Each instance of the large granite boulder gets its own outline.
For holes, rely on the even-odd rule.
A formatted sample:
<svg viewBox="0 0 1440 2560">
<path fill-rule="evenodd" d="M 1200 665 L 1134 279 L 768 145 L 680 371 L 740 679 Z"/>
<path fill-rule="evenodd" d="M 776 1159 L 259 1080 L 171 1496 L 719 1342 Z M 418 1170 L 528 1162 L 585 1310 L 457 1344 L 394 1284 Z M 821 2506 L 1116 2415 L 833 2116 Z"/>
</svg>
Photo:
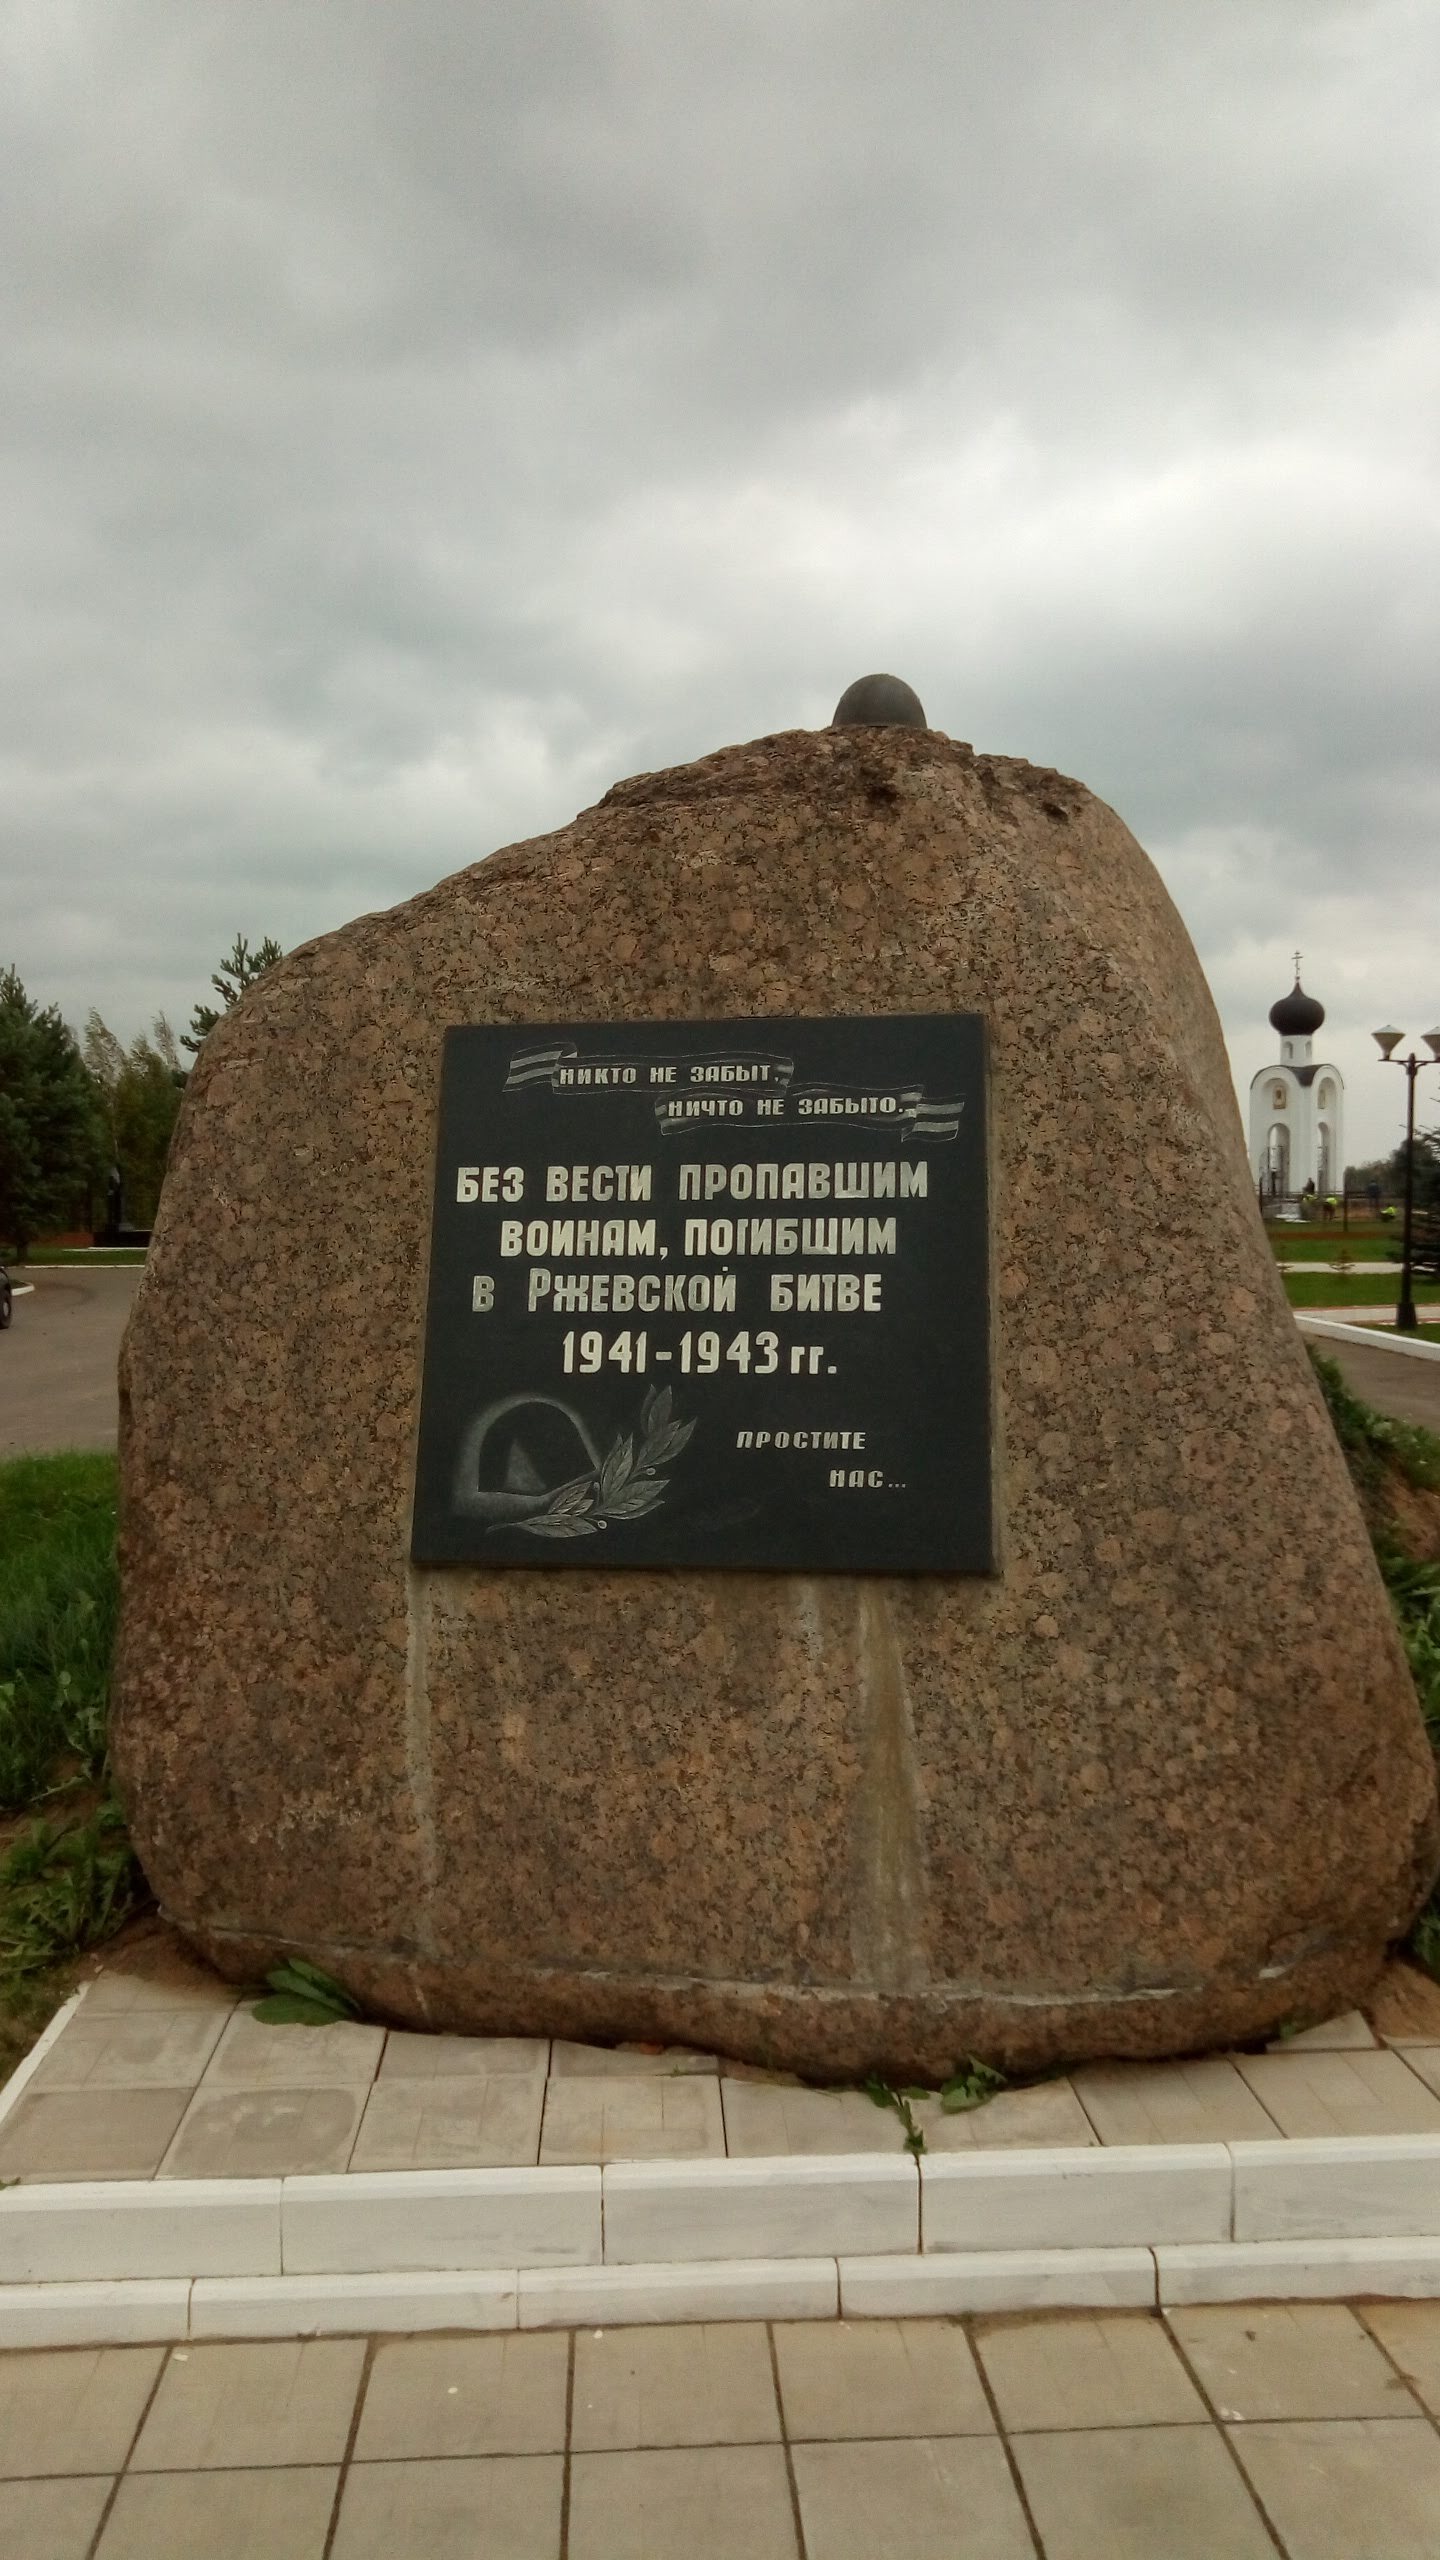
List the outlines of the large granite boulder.
<svg viewBox="0 0 1440 2560">
<path fill-rule="evenodd" d="M 114 1760 L 141 1854 L 166 1911 L 227 1975 L 250 1979 L 281 1948 L 318 1960 L 383 2016 L 440 2028 L 675 2040 L 827 2075 L 935 2076 L 972 2052 L 1014 2067 L 1100 2054 L 1156 2055 L 1253 2037 L 1360 1997 L 1437 1863 L 1434 1772 L 1381 1583 L 1256 1213 L 1220 1030 L 1188 938 L 1150 862 L 1114 814 L 1073 781 L 906 726 L 776 736 L 620 785 L 579 819 L 288 956 L 211 1035 L 194 1074 L 122 1363 L 123 1617 L 115 1686 Z M 448 1024 L 962 1012 L 987 1016 L 991 1042 L 997 1573 L 923 1577 L 411 1566 L 408 1557 L 441 1031 Z"/>
</svg>

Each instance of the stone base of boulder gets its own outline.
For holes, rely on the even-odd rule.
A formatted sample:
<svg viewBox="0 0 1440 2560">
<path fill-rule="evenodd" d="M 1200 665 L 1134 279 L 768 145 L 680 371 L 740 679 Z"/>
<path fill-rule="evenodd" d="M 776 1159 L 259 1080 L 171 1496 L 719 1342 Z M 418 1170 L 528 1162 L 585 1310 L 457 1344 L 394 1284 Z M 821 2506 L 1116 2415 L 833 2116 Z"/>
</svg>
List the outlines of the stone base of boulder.
<svg viewBox="0 0 1440 2560">
<path fill-rule="evenodd" d="M 942 2083 L 966 2058 L 979 2058 L 1014 2075 L 1109 2058 L 1144 2060 L 1267 2042 L 1282 2026 L 1315 2023 L 1362 2005 L 1385 1964 L 1385 1948 L 1317 1953 L 1266 1971 L 1267 1978 L 1098 1992 L 1081 2000 L 979 1993 L 963 1985 L 937 1985 L 922 1994 L 892 1994 L 862 1988 L 606 1976 L 503 1964 L 436 1964 L 338 1947 L 302 1949 L 182 1921 L 186 1936 L 227 1979 L 253 1986 L 286 1953 L 302 1953 L 339 1977 L 371 2016 L 402 2028 L 471 2035 L 550 2035 L 592 2043 L 683 2045 L 753 2065 L 790 2070 L 815 2083 L 850 2084 L 875 2071 L 894 2082 Z"/>
</svg>

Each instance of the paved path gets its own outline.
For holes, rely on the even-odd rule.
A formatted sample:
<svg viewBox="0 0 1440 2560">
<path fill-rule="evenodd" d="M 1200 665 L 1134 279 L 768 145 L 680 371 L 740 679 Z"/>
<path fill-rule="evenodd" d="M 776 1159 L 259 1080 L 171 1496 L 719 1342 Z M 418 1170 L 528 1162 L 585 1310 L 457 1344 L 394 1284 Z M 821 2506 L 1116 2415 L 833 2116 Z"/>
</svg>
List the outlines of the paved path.
<svg viewBox="0 0 1440 2560">
<path fill-rule="evenodd" d="M 1360 1333 L 1353 1345 L 1330 1336 L 1308 1336 L 1314 1348 L 1325 1357 L 1335 1360 L 1346 1380 L 1358 1396 L 1378 1410 L 1397 1419 L 1421 1424 L 1440 1433 L 1440 1361 L 1418 1359 L 1366 1342 Z"/>
<path fill-rule="evenodd" d="M 16 2352 L 0 2357 L 0 2551 L 60 2560 L 422 2560 L 918 2560 L 1276 2560 L 1433 2560 L 1440 2540 L 1440 2303 L 1270 2306 L 948 2320 L 781 2323 Z"/>
<path fill-rule="evenodd" d="M 257 2023 L 235 1989 L 198 1966 L 157 1981 L 108 1970 L 92 1983 L 10 2108 L 0 2096 L 0 2181 L 262 2178 L 420 2170 L 565 2168 L 626 2160 L 765 2159 L 870 2154 L 902 2158 L 902 2126 L 862 2091 L 807 2088 L 688 2049 L 612 2048 L 548 2038 L 434 2036 L 343 2022 L 310 2036 Z M 933 2096 L 912 2101 L 928 2154 L 1422 2134 L 1440 2138 L 1440 2010 L 1423 1978 L 1401 1973 L 1382 2008 L 1383 2034 L 1354 2011 L 1259 2052 L 1211 2057 L 1197 2068 L 1178 2063 L 1102 2063 L 998 2095 L 983 2107 L 947 2115 Z"/>
<path fill-rule="evenodd" d="M 1306 1305 L 1295 1309 L 1296 1319 L 1319 1318 L 1332 1322 L 1346 1322 L 1367 1328 L 1378 1327 L 1394 1330 L 1395 1304 L 1377 1300 L 1373 1302 Z M 1440 1307 L 1432 1301 L 1421 1300 L 1417 1306 L 1417 1338 L 1440 1339 Z"/>
<path fill-rule="evenodd" d="M 144 1270 L 141 1266 L 34 1266 L 21 1276 L 34 1284 L 34 1294 L 16 1298 L 12 1326 L 0 1335 L 0 1458 L 47 1451 L 114 1447 L 118 1423 L 116 1364 L 125 1323 Z"/>
</svg>

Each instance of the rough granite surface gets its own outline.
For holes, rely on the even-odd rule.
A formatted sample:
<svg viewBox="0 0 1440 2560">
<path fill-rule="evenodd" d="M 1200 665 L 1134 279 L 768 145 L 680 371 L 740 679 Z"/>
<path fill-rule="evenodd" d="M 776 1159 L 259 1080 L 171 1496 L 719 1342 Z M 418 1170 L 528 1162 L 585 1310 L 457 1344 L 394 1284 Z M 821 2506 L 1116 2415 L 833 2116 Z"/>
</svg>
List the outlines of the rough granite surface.
<svg viewBox="0 0 1440 2560">
<path fill-rule="evenodd" d="M 123 1613 L 115 1687 L 114 1758 L 140 1852 L 165 1909 L 227 1975 L 251 1979 L 282 1948 L 331 1969 L 380 2016 L 433 2028 L 684 2042 L 814 2075 L 932 2078 L 974 2052 L 1013 2068 L 1248 2040 L 1361 1999 L 1437 1862 L 1433 1767 L 1366 1534 L 1259 1224 L 1219 1025 L 1186 933 L 1150 862 L 1115 815 L 1072 780 L 923 731 L 894 727 L 783 734 L 620 785 L 575 821 L 290 955 L 214 1030 L 196 1067 L 122 1361 Z M 998 1576 L 957 1580 L 410 1567 L 407 1560 L 441 1030 L 449 1023 L 920 1011 L 979 1009 L 991 1029 Z"/>
</svg>

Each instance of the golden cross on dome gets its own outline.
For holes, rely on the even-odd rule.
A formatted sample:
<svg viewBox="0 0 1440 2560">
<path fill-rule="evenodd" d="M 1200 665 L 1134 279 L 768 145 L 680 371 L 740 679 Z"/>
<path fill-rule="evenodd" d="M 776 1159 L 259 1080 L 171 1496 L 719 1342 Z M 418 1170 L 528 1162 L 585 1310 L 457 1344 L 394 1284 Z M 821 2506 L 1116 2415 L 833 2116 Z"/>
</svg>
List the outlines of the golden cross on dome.
<svg viewBox="0 0 1440 2560">
<path fill-rule="evenodd" d="M 1302 953 L 1297 949 L 1294 954 L 1295 981 L 1298 987 L 1300 980 Z"/>
</svg>

